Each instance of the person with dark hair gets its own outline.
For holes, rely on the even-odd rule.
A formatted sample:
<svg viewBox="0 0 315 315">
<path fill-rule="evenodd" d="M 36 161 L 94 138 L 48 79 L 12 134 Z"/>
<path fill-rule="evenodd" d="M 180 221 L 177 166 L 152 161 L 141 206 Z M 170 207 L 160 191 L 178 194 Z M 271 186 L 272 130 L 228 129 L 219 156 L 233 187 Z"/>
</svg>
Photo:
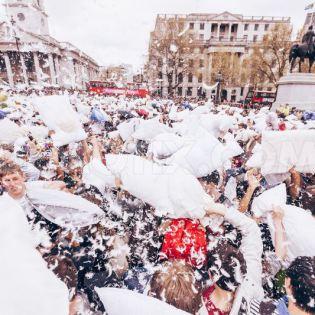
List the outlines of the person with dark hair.
<svg viewBox="0 0 315 315">
<path fill-rule="evenodd" d="M 231 209 L 224 210 L 218 209 L 212 213 L 224 216 L 224 219 L 240 230 L 242 237 L 242 241 L 239 249 L 228 242 L 219 239 L 217 244 L 210 243 L 208 247 L 208 274 L 213 284 L 203 292 L 203 305 L 202 310 L 210 315 L 218 314 L 220 315 L 235 314 L 239 314 L 242 304 L 250 304 L 250 301 L 254 299 L 260 300 L 263 298 L 262 279 L 262 267 L 261 258 L 263 247 L 259 228 L 256 222 L 238 211 Z"/>
<path fill-rule="evenodd" d="M 221 179 L 220 173 L 216 170 L 212 172 L 212 173 L 198 179 L 206 192 L 212 197 L 213 197 L 214 201 L 223 202 L 224 202 L 225 198 L 223 194 L 220 191 L 219 186 Z"/>
<path fill-rule="evenodd" d="M 285 273 L 285 287 L 286 295 L 279 300 L 274 300 L 266 299 L 263 301 L 252 300 L 245 314 L 254 315 L 311 315 L 315 314 L 315 257 L 305 256 L 299 256 L 290 264 Z"/>
<path fill-rule="evenodd" d="M 309 54 L 310 52 L 311 54 L 314 50 L 314 46 L 313 48 L 314 42 L 314 40 L 315 34 L 313 30 L 313 26 L 311 24 L 308 29 L 306 33 L 303 35 L 302 39 L 302 43 L 307 44 Z"/>
<path fill-rule="evenodd" d="M 297 315 L 308 315 L 315 314 L 315 257 L 300 256 L 295 259 L 290 265 L 288 269 L 286 270 L 285 287 L 287 295 L 287 298 L 281 300 L 277 307 L 280 315 L 284 314 Z"/>
</svg>

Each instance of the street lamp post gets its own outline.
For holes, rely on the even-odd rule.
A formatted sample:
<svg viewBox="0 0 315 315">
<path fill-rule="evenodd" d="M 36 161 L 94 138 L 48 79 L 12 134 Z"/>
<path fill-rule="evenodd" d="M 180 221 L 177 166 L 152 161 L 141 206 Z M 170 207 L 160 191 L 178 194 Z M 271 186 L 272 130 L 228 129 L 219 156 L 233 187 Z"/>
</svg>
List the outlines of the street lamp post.
<svg viewBox="0 0 315 315">
<path fill-rule="evenodd" d="M 12 29 L 14 36 L 16 44 L 17 51 L 18 55 L 18 61 L 20 65 L 21 69 L 22 73 L 23 71 L 23 66 L 21 56 L 20 48 L 19 44 L 20 38 L 18 37 L 16 32 L 14 28 L 15 23 L 16 23 L 14 19 L 13 20 L 13 16 L 11 16 L 11 20 L 10 20 L 12 27 Z M 24 83 L 27 84 L 27 82 Z"/>
<path fill-rule="evenodd" d="M 218 106 L 221 102 L 221 85 L 222 81 L 223 81 L 221 72 L 219 72 L 216 76 L 217 88 L 215 102 Z"/>
<path fill-rule="evenodd" d="M 159 90 L 159 94 L 161 98 L 162 96 L 162 85 L 163 79 L 159 79 L 155 80 L 158 82 Z"/>
</svg>

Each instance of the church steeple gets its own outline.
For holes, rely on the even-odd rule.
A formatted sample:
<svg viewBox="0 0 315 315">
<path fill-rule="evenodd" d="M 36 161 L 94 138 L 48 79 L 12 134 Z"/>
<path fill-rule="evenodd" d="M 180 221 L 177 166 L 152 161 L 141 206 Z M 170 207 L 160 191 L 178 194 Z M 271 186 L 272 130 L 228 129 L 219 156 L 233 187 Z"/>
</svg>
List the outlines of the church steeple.
<svg viewBox="0 0 315 315">
<path fill-rule="evenodd" d="M 6 10 L 6 14 L 9 20 L 13 17 L 17 25 L 26 31 L 41 35 L 49 35 L 48 16 L 45 11 L 44 4 L 44 0 L 6 0 L 5 3 Z"/>
</svg>

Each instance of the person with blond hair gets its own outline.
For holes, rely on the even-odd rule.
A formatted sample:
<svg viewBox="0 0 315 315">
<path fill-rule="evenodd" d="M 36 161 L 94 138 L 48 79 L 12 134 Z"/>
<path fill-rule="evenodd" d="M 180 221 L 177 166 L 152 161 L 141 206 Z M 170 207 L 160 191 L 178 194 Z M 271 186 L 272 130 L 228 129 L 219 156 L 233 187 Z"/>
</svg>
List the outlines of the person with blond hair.
<svg viewBox="0 0 315 315">
<path fill-rule="evenodd" d="M 167 261 L 163 263 L 159 270 L 154 273 L 149 284 L 149 295 L 163 301 L 191 314 L 196 314 L 201 306 L 201 284 L 196 278 L 193 268 L 182 260 L 174 260 L 172 261 Z"/>
</svg>

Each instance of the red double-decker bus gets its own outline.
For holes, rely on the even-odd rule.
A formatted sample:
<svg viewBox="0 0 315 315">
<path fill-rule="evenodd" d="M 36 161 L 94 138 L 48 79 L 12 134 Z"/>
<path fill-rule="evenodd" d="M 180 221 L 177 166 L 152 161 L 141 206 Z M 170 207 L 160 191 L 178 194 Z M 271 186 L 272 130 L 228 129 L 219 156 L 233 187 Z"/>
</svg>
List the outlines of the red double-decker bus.
<svg viewBox="0 0 315 315">
<path fill-rule="evenodd" d="M 106 95 L 110 95 L 119 96 L 117 95 L 134 96 L 144 98 L 149 94 L 148 90 L 143 88 L 139 88 L 135 87 L 135 85 L 131 83 L 129 85 L 128 83 L 126 87 L 117 87 L 115 83 L 110 82 L 94 81 L 90 81 L 87 85 L 87 89 L 89 92 L 93 92 L 99 94 Z"/>
<path fill-rule="evenodd" d="M 274 101 L 275 101 L 276 93 L 272 91 L 263 91 L 251 90 L 253 91 L 249 91 L 245 99 L 245 100 L 244 104 L 249 106 L 251 107 L 270 106 L 271 106 Z"/>
</svg>

